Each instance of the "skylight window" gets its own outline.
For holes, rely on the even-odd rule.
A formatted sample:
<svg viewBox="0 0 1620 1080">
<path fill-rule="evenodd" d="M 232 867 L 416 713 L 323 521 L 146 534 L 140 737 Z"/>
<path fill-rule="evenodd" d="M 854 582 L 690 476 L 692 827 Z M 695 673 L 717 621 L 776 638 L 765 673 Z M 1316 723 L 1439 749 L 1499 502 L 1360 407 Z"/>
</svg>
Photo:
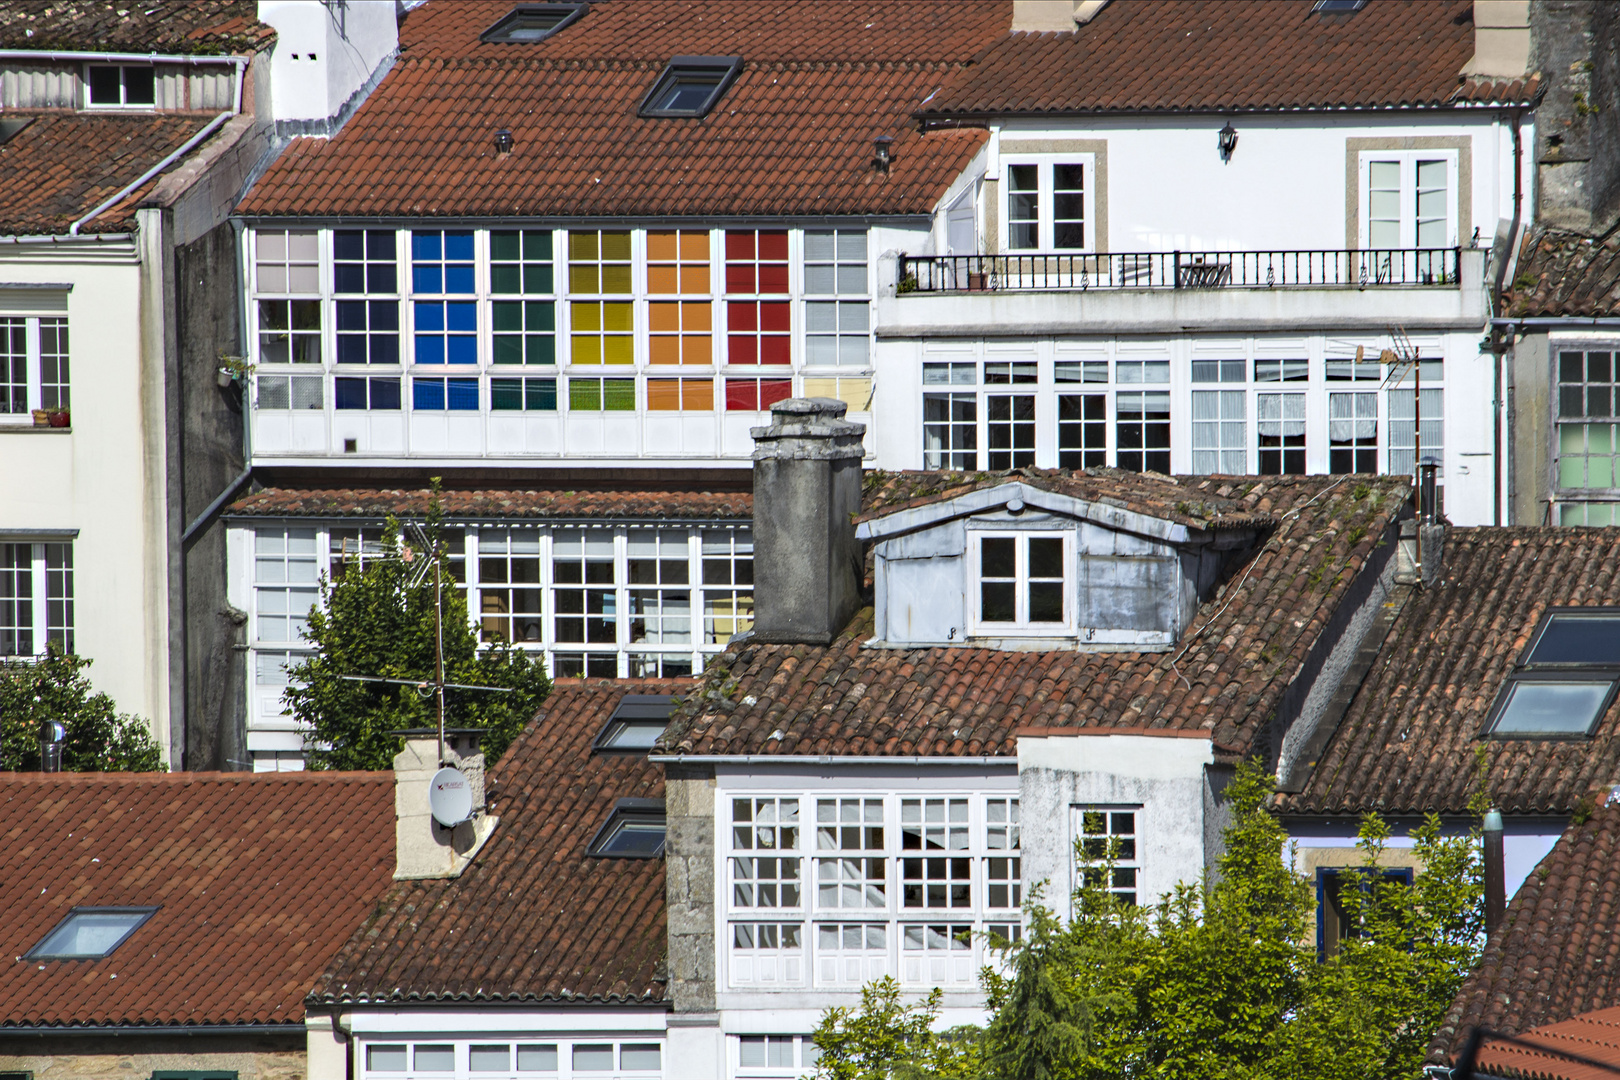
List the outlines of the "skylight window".
<svg viewBox="0 0 1620 1080">
<path fill-rule="evenodd" d="M 153 907 L 77 907 L 24 957 L 29 960 L 78 959 L 100 959 L 107 956 L 149 919 L 157 909 Z"/>
<path fill-rule="evenodd" d="M 1347 13 L 1358 11 L 1365 6 L 1367 0 L 1318 0 L 1313 9 L 1314 12 L 1326 14 Z"/>
<path fill-rule="evenodd" d="M 628 694 L 623 697 L 594 741 L 593 748 L 598 751 L 645 751 L 651 749 L 667 726 L 672 699 L 671 695 L 644 695 Z"/>
<path fill-rule="evenodd" d="M 1542 620 L 1516 670 L 1504 685 L 1485 727 L 1485 733 L 1502 738 L 1587 738 L 1613 702 L 1620 685 L 1620 608 L 1566 608 L 1549 612 Z"/>
<path fill-rule="evenodd" d="M 672 59 L 643 99 L 638 109 L 638 115 L 644 117 L 702 117 L 709 112 L 741 70 L 742 58 L 738 56 L 677 56 Z"/>
<path fill-rule="evenodd" d="M 558 32 L 582 17 L 588 7 L 587 3 L 545 3 L 539 4 L 519 5 L 481 35 L 480 40 L 487 43 L 530 44 L 538 42 Z"/>
<path fill-rule="evenodd" d="M 588 844 L 587 853 L 593 856 L 608 858 L 656 858 L 662 855 L 665 843 L 666 821 L 663 801 L 656 799 L 619 799 L 607 820 Z"/>
</svg>

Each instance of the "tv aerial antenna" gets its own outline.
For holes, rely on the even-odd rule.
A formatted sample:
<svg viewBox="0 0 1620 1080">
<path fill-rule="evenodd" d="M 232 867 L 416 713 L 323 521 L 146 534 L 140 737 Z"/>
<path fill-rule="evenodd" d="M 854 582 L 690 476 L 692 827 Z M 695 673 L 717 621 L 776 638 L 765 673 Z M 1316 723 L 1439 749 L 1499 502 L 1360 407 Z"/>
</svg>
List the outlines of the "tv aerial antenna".
<svg viewBox="0 0 1620 1080">
<path fill-rule="evenodd" d="M 411 686 L 423 698 L 431 696 L 436 699 L 439 774 L 435 775 L 432 786 L 435 791 L 441 788 L 441 775 L 448 770 L 460 777 L 461 772 L 446 764 L 445 739 L 446 714 L 445 689 L 453 689 L 512 694 L 514 688 L 447 682 L 444 676 L 442 547 L 436 539 L 431 539 L 419 522 L 409 522 L 407 526 L 415 545 L 403 538 L 396 548 L 390 548 L 379 541 L 356 540 L 355 555 L 363 561 L 398 561 L 412 569 L 406 583 L 407 591 L 424 587 L 430 574 L 434 590 L 435 639 L 435 672 L 433 678 L 417 680 L 368 675 L 341 675 L 341 680 Z M 344 538 L 341 553 L 345 560 L 349 557 L 348 538 Z M 441 824 L 450 825 L 458 823 L 441 820 Z"/>
</svg>

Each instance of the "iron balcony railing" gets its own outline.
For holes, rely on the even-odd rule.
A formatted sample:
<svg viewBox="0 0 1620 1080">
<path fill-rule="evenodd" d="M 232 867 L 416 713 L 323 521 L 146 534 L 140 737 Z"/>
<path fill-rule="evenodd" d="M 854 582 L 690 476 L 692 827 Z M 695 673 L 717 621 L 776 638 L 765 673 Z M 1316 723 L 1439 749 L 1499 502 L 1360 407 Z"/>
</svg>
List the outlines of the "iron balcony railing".
<svg viewBox="0 0 1620 1080">
<path fill-rule="evenodd" d="M 1190 252 L 1178 251 L 1144 253 L 899 256 L 897 291 L 902 293 L 1119 289 L 1180 289 L 1338 287 L 1342 288 L 1456 286 L 1459 280 L 1460 247 L 1428 249 Z"/>
</svg>

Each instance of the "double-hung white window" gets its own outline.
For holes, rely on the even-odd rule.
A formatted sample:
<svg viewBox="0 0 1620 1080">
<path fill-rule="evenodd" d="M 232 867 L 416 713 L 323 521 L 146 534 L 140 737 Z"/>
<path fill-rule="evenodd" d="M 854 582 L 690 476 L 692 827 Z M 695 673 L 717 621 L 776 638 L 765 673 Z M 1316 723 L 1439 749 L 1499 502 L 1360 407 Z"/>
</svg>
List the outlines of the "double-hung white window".
<svg viewBox="0 0 1620 1080">
<path fill-rule="evenodd" d="M 1061 633 L 1072 626 L 1073 616 L 1069 599 L 1070 541 L 1068 535 L 1027 532 L 975 532 L 970 539 L 970 601 L 974 610 L 975 631 L 980 634 Z"/>
<path fill-rule="evenodd" d="M 1010 253 L 1027 252 L 1087 252 L 1095 250 L 1094 157 L 1091 153 L 1003 158 L 1006 194 L 1004 250 Z"/>
<path fill-rule="evenodd" d="M 49 412 L 67 411 L 70 407 L 68 329 L 66 317 L 7 315 L 0 317 L 0 423 L 30 424 L 34 409 Z"/>
</svg>

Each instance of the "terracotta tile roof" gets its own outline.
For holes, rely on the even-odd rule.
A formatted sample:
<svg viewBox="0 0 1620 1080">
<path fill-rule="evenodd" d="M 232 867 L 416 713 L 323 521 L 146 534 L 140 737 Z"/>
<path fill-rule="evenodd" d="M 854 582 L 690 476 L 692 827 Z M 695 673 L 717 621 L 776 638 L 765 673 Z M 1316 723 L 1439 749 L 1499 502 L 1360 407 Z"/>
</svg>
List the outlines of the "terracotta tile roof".
<svg viewBox="0 0 1620 1080">
<path fill-rule="evenodd" d="M 1023 468 L 1006 472 L 870 471 L 864 474 L 862 508 L 858 521 L 874 519 L 900 510 L 940 502 L 1014 481 L 1083 501 L 1097 501 L 1192 527 L 1213 530 L 1254 528 L 1276 524 L 1275 515 L 1255 510 L 1256 501 L 1244 501 L 1254 482 L 1252 478 L 1232 477 L 1209 483 L 1210 477 L 1176 478 L 1104 468 L 1085 470 Z"/>
<path fill-rule="evenodd" d="M 1551 607 L 1620 604 L 1620 530 L 1553 527 L 1451 529 L 1445 544 L 1441 583 L 1411 595 L 1386 639 L 1376 661 L 1301 793 L 1280 799 L 1283 812 L 1357 814 L 1371 809 L 1384 813 L 1463 812 L 1474 783 L 1477 738 L 1500 689 L 1544 613 Z M 1593 784 L 1620 778 L 1620 707 L 1606 712 L 1591 740 L 1488 739 L 1490 796 L 1502 811 L 1568 813 Z"/>
<path fill-rule="evenodd" d="M 752 517 L 752 494 L 747 492 L 449 490 L 439 493 L 444 513 L 451 520 L 642 518 L 740 520 Z M 420 517 L 426 513 L 431 493 L 428 489 L 398 490 L 265 488 L 237 500 L 226 510 L 227 517 L 266 517 L 361 518 L 379 520 L 387 516 Z"/>
<path fill-rule="evenodd" d="M 274 29 L 258 21 L 256 0 L 143 0 L 133 3 L 110 0 L 9 0 L 0 7 L 0 47 L 14 49 L 133 52 L 182 54 L 250 53 L 270 44 L 276 37 Z"/>
<path fill-rule="evenodd" d="M 41 235 L 66 233 L 73 222 L 146 172 L 203 128 L 212 117 L 174 114 L 116 115 L 55 112 L 35 114 L 29 124 L 0 146 L 0 235 Z M 129 231 L 136 210 L 155 180 L 81 227 L 81 233 Z M 7 110 L 7 118 L 22 118 L 30 114 Z"/>
<path fill-rule="evenodd" d="M 1194 497 L 1230 497 L 1279 522 L 1257 555 L 1223 584 L 1173 652 L 995 651 L 983 648 L 862 649 L 873 633 L 872 609 L 862 610 L 829 647 L 735 642 L 706 669 L 703 692 L 687 699 L 681 720 L 666 733 L 662 751 L 675 754 L 892 755 L 1012 755 L 1020 727 L 1129 729 L 1206 732 L 1223 751 L 1244 752 L 1265 734 L 1261 729 L 1331 618 L 1337 604 L 1401 510 L 1410 487 L 1403 478 L 1254 477 L 1184 480 Z"/>
<path fill-rule="evenodd" d="M 1613 231 L 1601 239 L 1562 229 L 1542 228 L 1526 236 L 1513 281 L 1502 298 L 1502 315 L 1508 317 L 1612 317 L 1620 315 L 1620 235 Z"/>
<path fill-rule="evenodd" d="M 623 694 L 679 694 L 692 688 L 692 681 L 559 681 L 537 717 L 514 742 L 491 773 L 495 786 L 491 801 L 500 821 L 490 841 L 458 880 L 398 882 L 368 920 L 358 928 L 314 986 L 309 1002 L 502 1001 L 558 1000 L 654 1003 L 664 1001 L 665 905 L 663 859 L 606 859 L 585 856 L 586 846 L 619 798 L 663 798 L 663 769 L 634 754 L 592 755 L 590 745 Z"/>
<path fill-rule="evenodd" d="M 391 882 L 394 863 L 394 793 L 391 773 L 284 773 L 64 774 L 4 774 L 0 787 L 0 956 L 15 957 L 0 982 L 0 1032 L 15 1026 L 105 1025 L 298 1024 L 304 1019 L 303 997 L 314 979 Z M 76 906 L 152 906 L 159 910 L 104 960 L 28 961 L 20 959 Z"/>
<path fill-rule="evenodd" d="M 929 212 L 987 137 L 982 129 L 918 133 L 910 114 L 978 50 L 1007 28 L 1011 7 L 1002 0 L 963 0 L 927 4 L 862 1 L 783 0 L 764 6 L 687 0 L 605 0 L 552 38 L 521 45 L 479 43 L 478 36 L 512 7 L 502 3 L 430 3 L 411 12 L 402 24 L 401 59 L 336 137 L 295 140 L 242 201 L 243 214 L 271 216 L 515 216 L 920 214 Z M 742 55 L 744 70 L 710 114 L 700 119 L 637 118 L 638 102 L 673 55 Z M 873 139 L 893 136 L 893 163 L 888 173 L 873 167 Z M 497 156 L 492 135 L 503 127 L 514 135 L 513 151 Z"/>
<path fill-rule="evenodd" d="M 1457 1052 L 1471 1027 L 1478 1025 L 1513 1036 L 1594 1010 L 1620 1007 L 1620 935 L 1614 931 L 1620 919 L 1620 806 L 1606 788 L 1596 794 L 1599 804 L 1586 822 L 1571 825 L 1511 900 L 1503 927 L 1492 938 L 1479 965 L 1464 983 L 1430 1045 L 1429 1062 L 1439 1064 Z"/>
<path fill-rule="evenodd" d="M 1524 98 L 1486 96 L 1528 92 L 1520 85 L 1463 84 L 1458 73 L 1474 52 L 1471 0 L 1373 0 L 1363 10 L 1347 15 L 1313 14 L 1314 0 L 1114 0 L 1075 32 L 1009 34 L 990 48 L 954 84 L 919 111 L 925 118 L 1039 113 L 1189 110 L 1278 110 L 1363 107 L 1440 106 L 1464 100 L 1471 104 Z"/>
<path fill-rule="evenodd" d="M 1493 1075 L 1531 1080 L 1611 1080 L 1620 1073 L 1620 1007 L 1598 1010 L 1523 1033 L 1519 1038 L 1546 1048 L 1541 1050 L 1492 1039 L 1483 1044 L 1476 1059 L 1480 1071 Z M 1570 1054 L 1587 1061 L 1571 1060 Z"/>
</svg>

